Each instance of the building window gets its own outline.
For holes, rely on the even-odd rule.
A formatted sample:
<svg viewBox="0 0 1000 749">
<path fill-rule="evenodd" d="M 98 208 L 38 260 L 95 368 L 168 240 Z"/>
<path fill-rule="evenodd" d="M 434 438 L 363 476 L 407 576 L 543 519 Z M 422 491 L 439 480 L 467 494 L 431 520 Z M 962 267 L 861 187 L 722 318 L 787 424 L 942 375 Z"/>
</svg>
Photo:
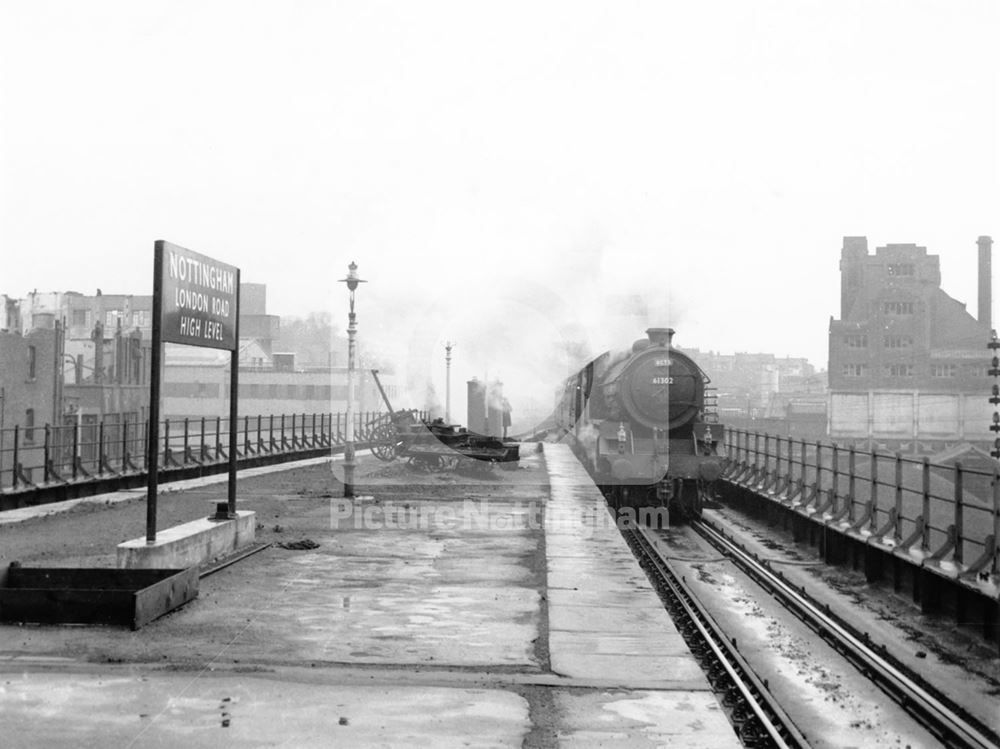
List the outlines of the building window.
<svg viewBox="0 0 1000 749">
<path fill-rule="evenodd" d="M 140 310 L 132 312 L 132 323 L 133 327 L 143 327 L 148 326 L 150 322 L 149 311 L 145 310 Z"/>
<path fill-rule="evenodd" d="M 268 397 L 275 400 L 278 396 L 278 384 L 268 384 Z"/>
<path fill-rule="evenodd" d="M 969 365 L 965 372 L 967 376 L 977 378 L 982 377 L 986 377 L 988 373 L 988 367 L 985 365 Z"/>
<path fill-rule="evenodd" d="M 885 366 L 885 375 L 892 377 L 912 377 L 914 369 L 912 364 L 894 364 Z"/>
<path fill-rule="evenodd" d="M 119 310 L 106 310 L 105 323 L 106 328 L 115 328 L 117 325 L 117 321 L 122 318 L 122 312 Z"/>
<path fill-rule="evenodd" d="M 890 335 L 884 337 L 884 347 L 888 349 L 911 348 L 914 341 L 912 336 L 900 335 Z"/>
<path fill-rule="evenodd" d="M 36 377 L 37 354 L 35 346 L 28 346 L 28 379 L 33 381 Z"/>
<path fill-rule="evenodd" d="M 931 376 L 936 377 L 953 378 L 957 376 L 957 365 L 953 364 L 931 364 Z"/>
<path fill-rule="evenodd" d="M 915 268 L 914 264 L 906 263 L 896 263 L 888 265 L 888 275 L 893 276 L 915 276 Z"/>
<path fill-rule="evenodd" d="M 842 374 L 846 377 L 865 377 L 868 373 L 868 365 L 864 364 L 842 364 Z"/>
<path fill-rule="evenodd" d="M 83 309 L 75 309 L 71 311 L 71 325 L 75 327 L 85 327 L 90 325 L 90 311 Z"/>
<path fill-rule="evenodd" d="M 24 436 L 25 442 L 30 443 L 34 441 L 35 412 L 33 408 L 28 408 L 25 412 L 25 421 Z"/>
<path fill-rule="evenodd" d="M 884 313 L 890 315 L 912 315 L 914 312 L 914 302 L 889 301 L 884 303 L 883 308 Z"/>
<path fill-rule="evenodd" d="M 845 338 L 845 343 L 848 348 L 867 348 L 868 344 L 868 339 L 867 335 L 847 335 Z"/>
</svg>

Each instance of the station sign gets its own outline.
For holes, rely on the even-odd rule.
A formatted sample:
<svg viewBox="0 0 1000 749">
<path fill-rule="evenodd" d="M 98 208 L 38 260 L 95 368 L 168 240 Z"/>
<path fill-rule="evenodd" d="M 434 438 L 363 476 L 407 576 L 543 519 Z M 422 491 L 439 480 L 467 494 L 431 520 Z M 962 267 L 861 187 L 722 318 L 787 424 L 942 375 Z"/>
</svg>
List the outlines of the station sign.
<svg viewBox="0 0 1000 749">
<path fill-rule="evenodd" d="M 236 267 L 220 262 L 209 257 L 166 242 L 162 242 L 161 266 L 158 270 L 162 284 L 161 341 L 234 351 L 237 347 L 237 328 L 239 272 Z"/>
</svg>

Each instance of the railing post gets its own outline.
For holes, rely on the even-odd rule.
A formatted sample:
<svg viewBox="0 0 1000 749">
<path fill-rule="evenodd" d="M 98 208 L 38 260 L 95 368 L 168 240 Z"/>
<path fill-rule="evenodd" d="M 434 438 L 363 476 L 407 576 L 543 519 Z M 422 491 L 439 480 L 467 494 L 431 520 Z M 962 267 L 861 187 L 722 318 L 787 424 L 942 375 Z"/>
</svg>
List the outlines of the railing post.
<svg viewBox="0 0 1000 749">
<path fill-rule="evenodd" d="M 954 469 L 955 484 L 954 487 L 954 499 L 955 503 L 954 514 L 954 523 L 956 536 L 955 541 L 955 546 L 953 554 L 953 560 L 956 564 L 961 565 L 963 561 L 964 521 L 964 504 L 963 471 L 960 460 L 955 462 Z"/>
<path fill-rule="evenodd" d="M 870 453 L 870 499 L 871 511 L 869 523 L 869 528 L 874 531 L 877 527 L 878 501 L 878 456 L 877 451 L 873 448 Z"/>
<path fill-rule="evenodd" d="M 816 496 L 819 497 L 822 491 L 822 481 L 821 477 L 822 465 L 822 460 L 821 456 L 822 444 L 819 440 L 816 441 L 815 468 L 815 476 Z M 819 505 L 821 500 L 816 500 Z"/>
<path fill-rule="evenodd" d="M 181 460 L 182 464 L 186 464 L 190 455 L 189 436 L 189 418 L 185 416 L 184 421 L 183 446 L 182 460 Z"/>
<path fill-rule="evenodd" d="M 256 429 L 257 447 L 258 453 L 263 453 L 263 445 L 261 435 L 261 428 L 262 416 L 258 413 L 256 420 Z"/>
<path fill-rule="evenodd" d="M 854 446 L 852 444 L 849 448 L 849 461 L 848 492 L 847 501 L 848 505 L 847 510 L 847 518 L 850 522 L 855 520 L 855 511 L 854 507 L 856 483 L 856 454 Z"/>
<path fill-rule="evenodd" d="M 20 425 L 16 423 L 13 430 L 13 438 L 12 477 L 12 488 L 15 489 L 19 486 L 19 447 Z"/>
<path fill-rule="evenodd" d="M 897 544 L 902 540 L 903 506 L 903 464 L 902 455 L 898 450 L 895 454 L 895 511 L 896 519 L 893 537 Z"/>
<path fill-rule="evenodd" d="M 164 419 L 164 447 L 163 458 L 161 462 L 162 466 L 165 468 L 172 459 L 172 453 L 170 447 L 170 425 L 169 418 Z"/>
<path fill-rule="evenodd" d="M 103 417 L 99 423 L 98 430 L 97 468 L 97 475 L 100 476 L 104 474 L 105 455 L 104 451 L 105 423 Z"/>
<path fill-rule="evenodd" d="M 771 468 L 770 441 L 770 435 L 765 432 L 764 439 L 764 471 L 763 469 L 765 483 L 769 480 Z"/>
<path fill-rule="evenodd" d="M 801 460 L 800 471 L 800 488 L 804 494 L 805 490 L 807 479 L 807 444 L 805 439 L 803 438 L 800 444 L 800 456 Z"/>
<path fill-rule="evenodd" d="M 833 512 L 836 513 L 839 493 L 839 447 L 835 442 L 832 447 L 832 483 L 831 498 L 833 503 L 832 508 Z"/>
<path fill-rule="evenodd" d="M 79 422 L 74 421 L 73 430 L 73 461 L 72 476 L 75 481 L 78 476 L 78 467 L 80 462 L 79 449 Z"/>
<path fill-rule="evenodd" d="M 251 449 L 249 438 L 249 416 L 245 414 L 244 419 L 244 453 L 248 456 L 254 453 Z"/>
<path fill-rule="evenodd" d="M 930 534 L 931 526 L 930 503 L 930 481 L 931 475 L 929 458 L 925 456 L 922 463 L 922 509 L 923 529 L 921 544 L 921 550 L 928 553 L 930 549 Z"/>
<path fill-rule="evenodd" d="M 128 421 L 127 417 L 123 415 L 122 422 L 122 439 L 121 462 L 120 468 L 123 473 L 127 470 L 130 460 L 128 449 Z"/>
<path fill-rule="evenodd" d="M 44 468 L 43 473 L 44 480 L 46 483 L 50 481 L 51 473 L 50 448 L 50 426 L 47 422 L 44 427 L 43 461 Z"/>
<path fill-rule="evenodd" d="M 274 415 L 270 413 L 269 418 L 269 452 L 273 452 L 275 447 L 274 432 Z"/>
</svg>

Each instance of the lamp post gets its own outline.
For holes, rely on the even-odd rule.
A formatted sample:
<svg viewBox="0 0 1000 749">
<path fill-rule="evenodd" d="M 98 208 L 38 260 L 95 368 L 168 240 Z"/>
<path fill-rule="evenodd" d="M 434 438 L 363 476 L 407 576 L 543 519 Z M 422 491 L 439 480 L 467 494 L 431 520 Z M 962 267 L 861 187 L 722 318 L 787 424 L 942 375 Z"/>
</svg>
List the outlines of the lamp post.
<svg viewBox="0 0 1000 749">
<path fill-rule="evenodd" d="M 446 424 L 451 424 L 450 411 L 450 386 L 451 353 L 455 344 L 450 341 L 445 343 L 446 355 L 446 409 L 445 420 Z"/>
<path fill-rule="evenodd" d="M 347 383 L 346 427 L 344 461 L 344 498 L 354 498 L 354 472 L 355 466 L 354 425 L 353 407 L 354 395 L 354 374 L 356 350 L 356 333 L 355 292 L 359 284 L 365 282 L 357 276 L 357 264 L 352 261 L 349 265 L 349 271 L 347 277 L 339 281 L 346 283 L 349 290 L 348 360 Z"/>
</svg>

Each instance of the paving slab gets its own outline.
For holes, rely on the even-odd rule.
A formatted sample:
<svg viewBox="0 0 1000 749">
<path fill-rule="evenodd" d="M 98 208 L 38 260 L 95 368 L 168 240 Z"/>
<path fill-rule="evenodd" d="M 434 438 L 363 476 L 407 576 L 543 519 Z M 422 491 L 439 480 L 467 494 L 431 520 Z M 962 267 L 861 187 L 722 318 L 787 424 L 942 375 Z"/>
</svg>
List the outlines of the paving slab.
<svg viewBox="0 0 1000 749">
<path fill-rule="evenodd" d="M 9 674 L 0 679 L 0 702 L 4 706 L 3 747 L 11 748 L 49 746 L 99 747 L 118 746 L 169 747 L 317 747 L 340 746 L 361 747 L 414 746 L 520 747 L 530 727 L 528 702 L 513 691 L 490 689 L 310 684 L 255 675 L 219 675 L 203 672 L 192 674 L 152 674 L 131 676 L 57 675 L 42 673 Z"/>
<path fill-rule="evenodd" d="M 631 690 L 602 696 L 559 693 L 565 731 L 558 737 L 561 744 L 577 746 L 621 746 L 662 745 L 677 728 L 654 715 L 664 706 L 683 706 L 688 722 L 704 720 L 714 724 L 716 714 L 726 730 L 695 737 L 684 746 L 739 746 L 704 676 L 657 595 L 616 527 L 607 525 L 592 509 L 603 507 L 603 497 L 592 483 L 588 486 L 583 469 L 564 445 L 545 446 L 545 456 L 553 479 L 546 511 L 546 549 L 548 594 L 549 654 L 552 671 L 569 677 L 603 683 L 612 682 Z M 559 523 L 550 531 L 548 518 L 559 517 Z M 695 729 L 684 728 L 685 737 Z"/>
<path fill-rule="evenodd" d="M 633 690 L 608 690 L 587 693 L 556 690 L 555 701 L 565 727 L 558 735 L 559 745 L 569 747 L 606 747 L 628 749 L 651 747 L 678 746 L 687 749 L 721 749 L 741 746 L 731 726 L 711 693 L 666 690 L 651 691 Z"/>
</svg>

